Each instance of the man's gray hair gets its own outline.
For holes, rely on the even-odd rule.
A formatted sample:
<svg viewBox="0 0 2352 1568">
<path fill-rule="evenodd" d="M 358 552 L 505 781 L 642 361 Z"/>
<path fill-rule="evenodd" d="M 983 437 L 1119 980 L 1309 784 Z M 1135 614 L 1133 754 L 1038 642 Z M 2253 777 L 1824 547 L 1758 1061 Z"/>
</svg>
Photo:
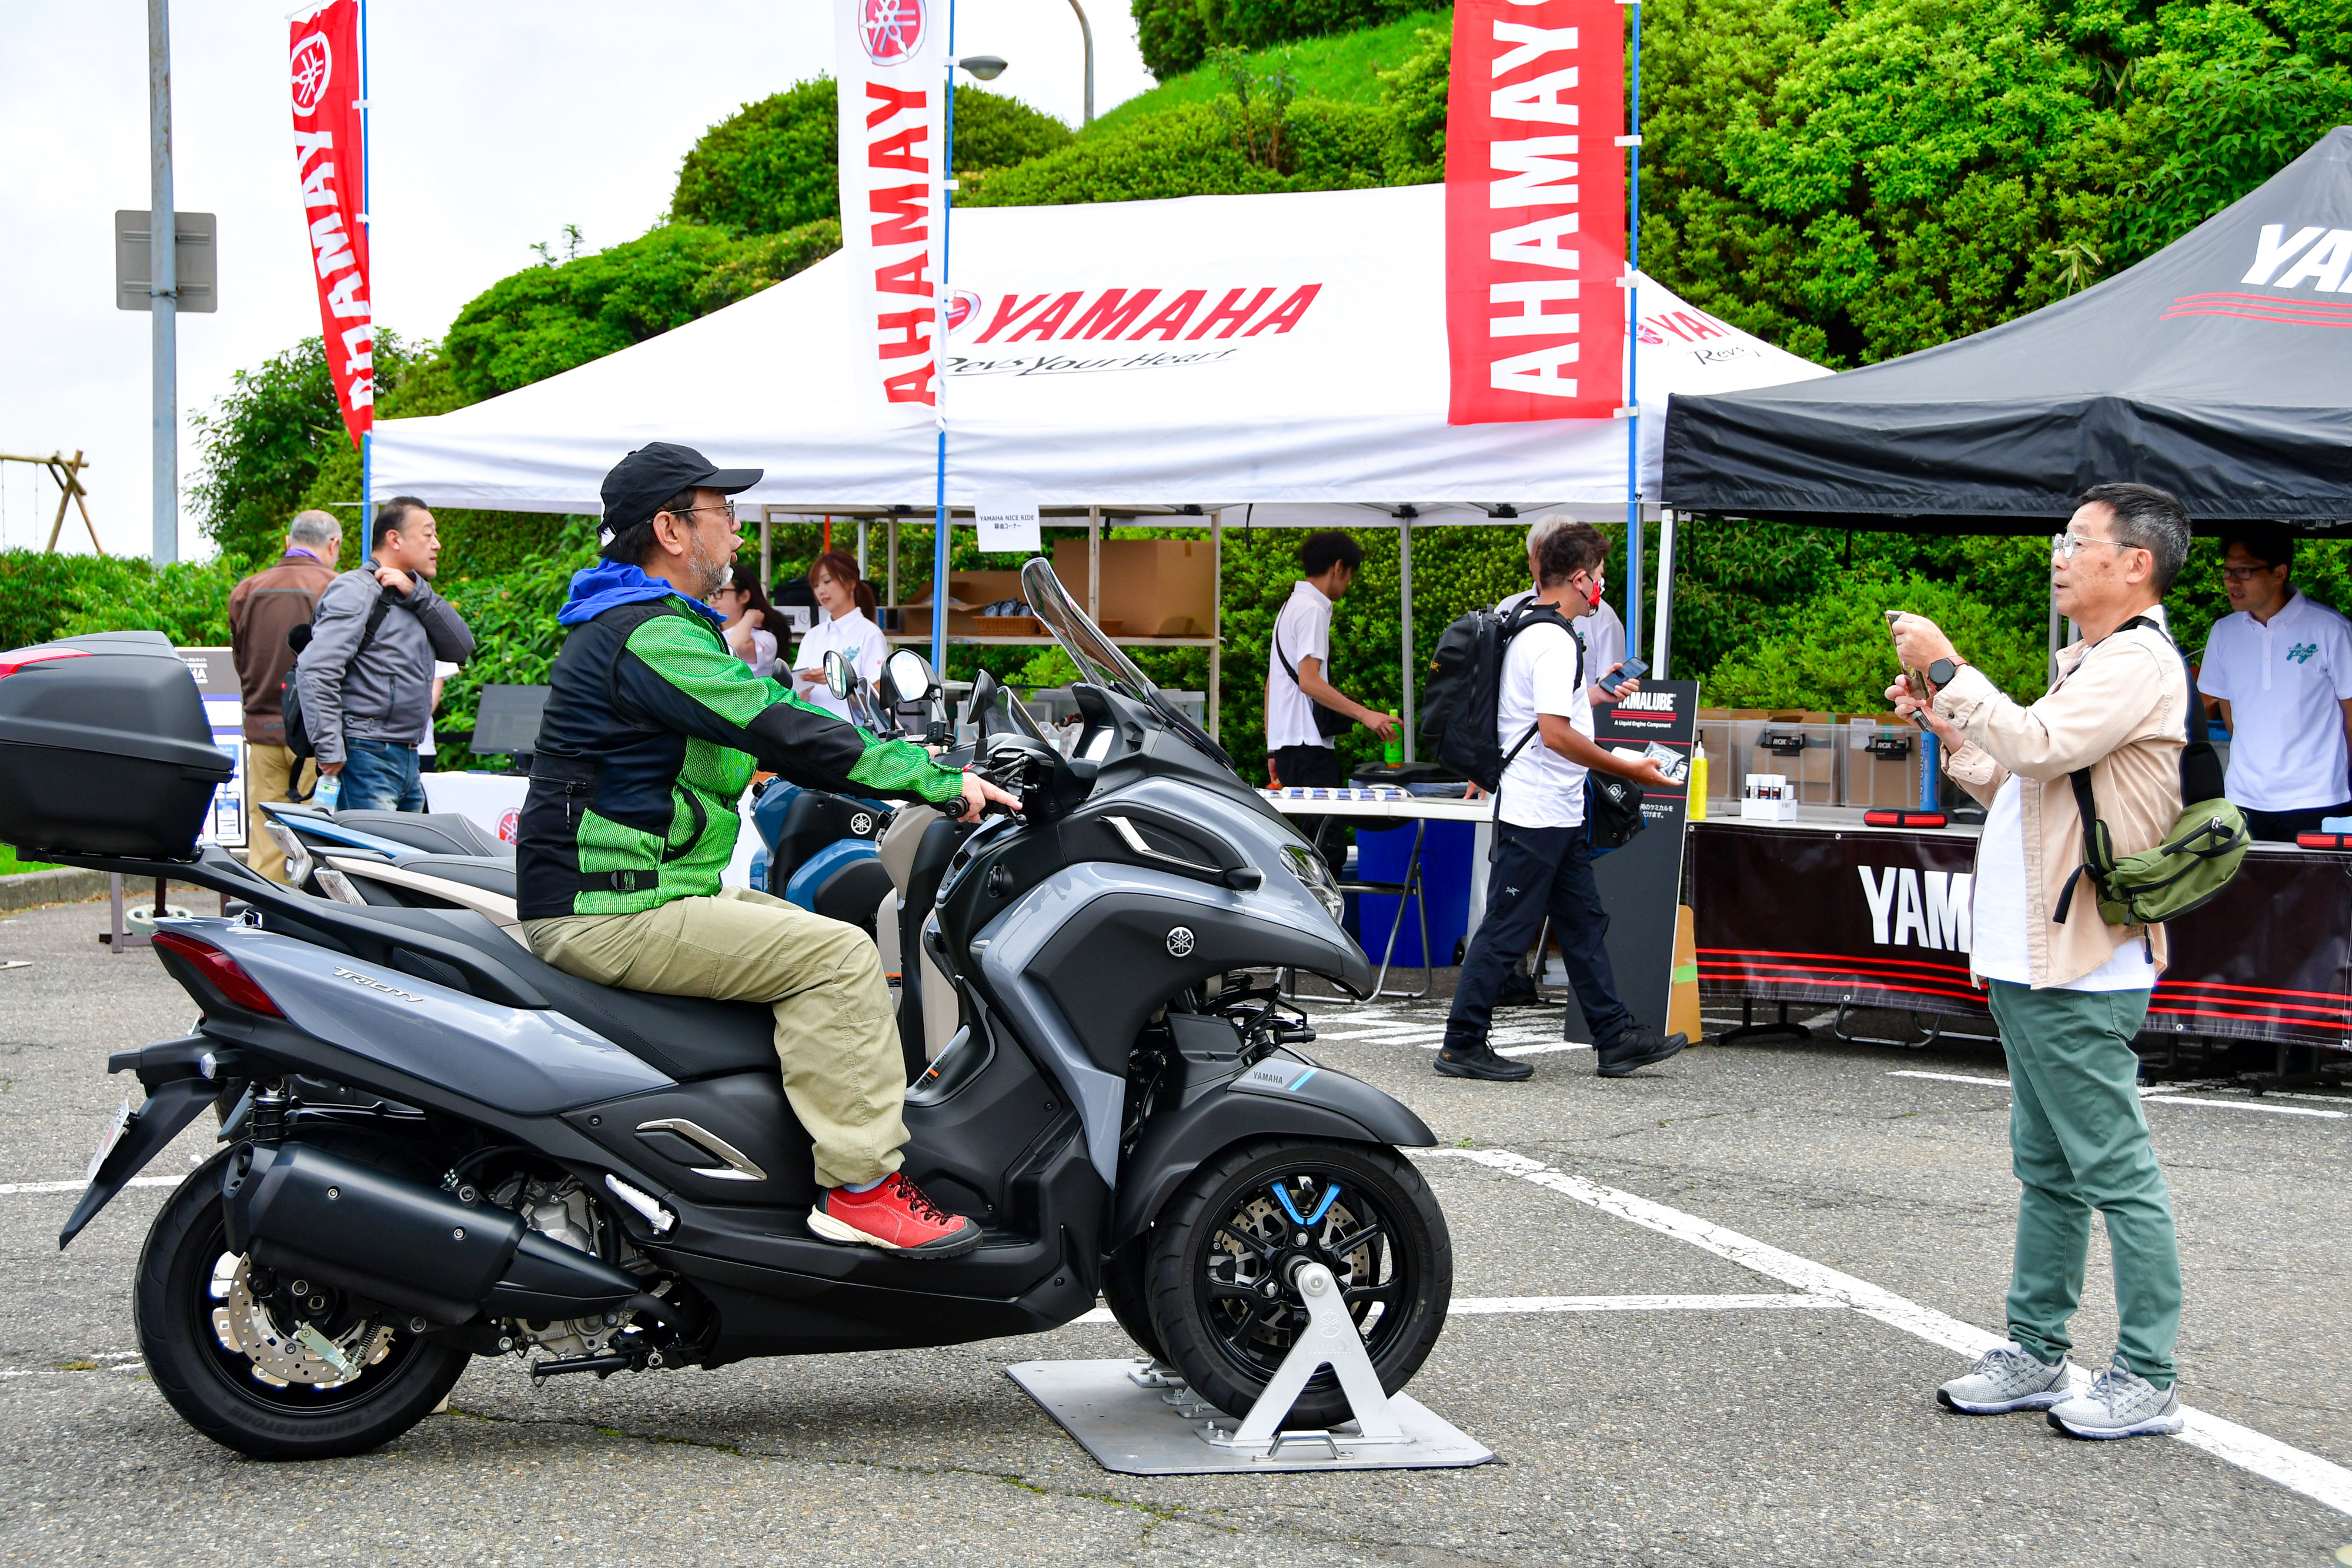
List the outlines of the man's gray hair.
<svg viewBox="0 0 2352 1568">
<path fill-rule="evenodd" d="M 2152 579 L 2159 593 L 2168 591 L 2184 566 L 2189 548 L 2191 533 L 2189 518 L 2181 502 L 2168 492 L 2136 481 L 2097 485 L 2084 492 L 2077 505 L 2104 504 L 2113 515 L 2112 530 L 2117 544 L 2150 551 L 2153 561 Z"/>
<path fill-rule="evenodd" d="M 1543 514 L 1534 519 L 1528 533 L 1527 549 L 1531 556 L 1540 552 L 1544 540 L 1560 529 L 1572 525 L 1577 520 L 1565 512 L 1553 511 Z"/>
<path fill-rule="evenodd" d="M 297 514 L 289 526 L 289 543 L 305 546 L 336 544 L 341 538 L 341 523 L 331 513 L 319 509 L 308 509 Z"/>
</svg>

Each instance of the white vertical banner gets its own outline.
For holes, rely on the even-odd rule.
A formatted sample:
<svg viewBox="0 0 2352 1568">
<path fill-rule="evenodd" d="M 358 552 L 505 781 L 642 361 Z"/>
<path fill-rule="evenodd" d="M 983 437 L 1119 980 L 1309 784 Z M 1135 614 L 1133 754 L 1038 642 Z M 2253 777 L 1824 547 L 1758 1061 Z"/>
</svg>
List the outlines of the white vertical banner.
<svg viewBox="0 0 2352 1568">
<path fill-rule="evenodd" d="M 947 0 L 835 0 L 842 225 L 858 351 L 857 395 L 862 405 L 908 423 L 932 423 L 939 410 L 940 262 L 942 258 Z"/>
<path fill-rule="evenodd" d="M 991 552 L 1019 552 L 1034 555 L 1042 552 L 1039 507 L 1033 495 L 1019 493 L 982 493 L 974 506 L 974 518 L 981 549 Z"/>
</svg>

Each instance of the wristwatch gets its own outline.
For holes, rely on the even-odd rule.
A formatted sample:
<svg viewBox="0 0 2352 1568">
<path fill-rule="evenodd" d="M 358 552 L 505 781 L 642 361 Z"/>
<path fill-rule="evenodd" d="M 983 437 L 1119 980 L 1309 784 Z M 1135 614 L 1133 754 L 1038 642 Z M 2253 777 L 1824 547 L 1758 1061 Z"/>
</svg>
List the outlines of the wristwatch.
<svg viewBox="0 0 2352 1568">
<path fill-rule="evenodd" d="M 1958 669 L 1967 666 L 1968 661 L 1940 658 L 1927 665 L 1926 673 L 1932 686 L 1939 691 L 1948 685 L 1955 677 Z"/>
</svg>

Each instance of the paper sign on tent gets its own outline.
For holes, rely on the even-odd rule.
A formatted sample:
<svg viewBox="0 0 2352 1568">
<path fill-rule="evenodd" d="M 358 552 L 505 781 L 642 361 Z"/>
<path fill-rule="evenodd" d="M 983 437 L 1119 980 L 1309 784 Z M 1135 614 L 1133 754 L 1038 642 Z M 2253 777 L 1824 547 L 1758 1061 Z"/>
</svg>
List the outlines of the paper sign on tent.
<svg viewBox="0 0 2352 1568">
<path fill-rule="evenodd" d="M 1001 493 L 981 496 L 973 509 L 981 549 L 991 552 L 1020 552 L 1033 555 L 1042 552 L 1039 507 L 1033 495 Z"/>
</svg>

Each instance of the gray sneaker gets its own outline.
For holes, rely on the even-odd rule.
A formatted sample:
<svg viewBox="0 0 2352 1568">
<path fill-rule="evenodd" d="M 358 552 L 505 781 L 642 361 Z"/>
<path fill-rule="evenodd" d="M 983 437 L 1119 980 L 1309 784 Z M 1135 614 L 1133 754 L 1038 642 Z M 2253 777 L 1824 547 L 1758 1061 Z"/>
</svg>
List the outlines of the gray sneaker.
<svg viewBox="0 0 2352 1568">
<path fill-rule="evenodd" d="M 1995 1415 L 2027 1409 L 2047 1409 L 2068 1399 L 2068 1364 L 2064 1359 L 2053 1366 L 2043 1363 L 2018 1343 L 2012 1343 L 1985 1354 L 1969 1375 L 1941 1385 L 1937 1393 L 1937 1401 L 1949 1410 L 1970 1415 Z"/>
<path fill-rule="evenodd" d="M 2150 1435 L 2173 1435 L 2181 1431 L 2186 1421 L 2176 1386 L 2160 1389 L 2117 1364 L 2096 1375 L 2088 1390 L 2050 1408 L 2046 1418 L 2051 1427 L 2067 1435 L 2084 1439 L 2105 1440 Z"/>
</svg>

